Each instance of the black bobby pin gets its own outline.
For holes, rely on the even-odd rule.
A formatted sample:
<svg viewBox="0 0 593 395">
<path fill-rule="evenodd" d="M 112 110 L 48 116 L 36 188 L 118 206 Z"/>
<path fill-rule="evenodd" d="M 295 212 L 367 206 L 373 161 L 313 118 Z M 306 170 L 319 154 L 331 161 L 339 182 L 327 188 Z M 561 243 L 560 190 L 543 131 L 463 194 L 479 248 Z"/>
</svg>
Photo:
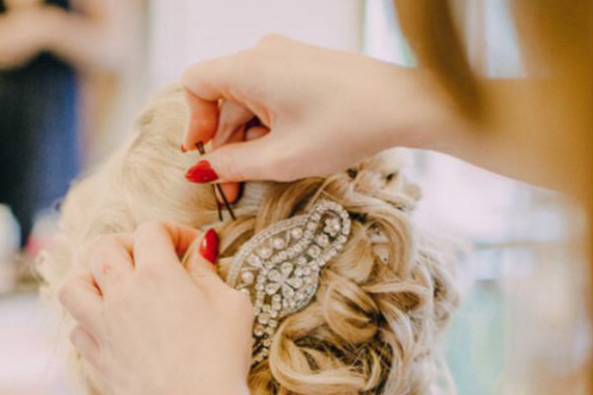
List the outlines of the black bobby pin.
<svg viewBox="0 0 593 395">
<path fill-rule="evenodd" d="M 213 184 L 213 189 L 218 192 L 223 201 L 224 205 L 230 216 L 234 220 L 236 220 L 236 217 L 228 200 L 220 184 L 216 183 L 217 184 Z M 205 155 L 205 150 L 203 142 L 197 142 L 196 146 L 201 155 Z M 220 209 L 220 205 L 217 201 L 218 213 L 219 218 L 222 222 L 223 219 L 222 212 Z"/>
</svg>

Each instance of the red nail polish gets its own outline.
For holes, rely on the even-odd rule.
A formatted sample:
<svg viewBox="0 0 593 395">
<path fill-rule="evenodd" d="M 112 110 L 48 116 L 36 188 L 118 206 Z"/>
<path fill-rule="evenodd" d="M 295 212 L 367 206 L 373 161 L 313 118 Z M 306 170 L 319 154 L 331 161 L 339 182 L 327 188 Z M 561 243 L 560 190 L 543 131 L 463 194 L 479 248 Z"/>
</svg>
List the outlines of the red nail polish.
<svg viewBox="0 0 593 395">
<path fill-rule="evenodd" d="M 213 264 L 216 264 L 219 252 L 219 239 L 218 235 L 214 229 L 209 229 L 206 233 L 199 247 L 199 252 L 202 256 Z"/>
<path fill-rule="evenodd" d="M 217 174 L 211 166 L 209 162 L 203 159 L 187 171 L 186 175 L 186 179 L 192 182 L 201 184 L 204 183 L 208 183 L 216 180 L 219 178 Z"/>
</svg>

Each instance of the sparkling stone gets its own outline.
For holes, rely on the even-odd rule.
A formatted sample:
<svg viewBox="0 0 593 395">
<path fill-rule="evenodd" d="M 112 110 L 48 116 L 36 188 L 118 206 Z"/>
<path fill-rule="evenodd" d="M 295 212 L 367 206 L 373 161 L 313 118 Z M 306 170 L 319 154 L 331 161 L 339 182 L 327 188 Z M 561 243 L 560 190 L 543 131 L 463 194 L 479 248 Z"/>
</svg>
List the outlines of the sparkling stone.
<svg viewBox="0 0 593 395">
<path fill-rule="evenodd" d="M 288 275 L 288 274 L 292 273 L 292 272 L 294 268 L 293 264 L 289 262 L 284 262 L 281 267 L 281 269 L 284 275 Z"/>
<path fill-rule="evenodd" d="M 304 257 L 302 256 L 298 258 L 296 263 L 299 265 L 303 266 L 304 265 L 307 263 L 307 259 Z"/>
<path fill-rule="evenodd" d="M 249 289 L 245 288 L 243 288 L 239 291 L 248 296 L 250 296 L 250 292 Z"/>
<path fill-rule="evenodd" d="M 263 325 L 267 324 L 269 322 L 270 318 L 269 314 L 265 313 L 261 313 L 258 317 L 258 322 Z"/>
<path fill-rule="evenodd" d="M 271 270 L 268 275 L 268 279 L 271 281 L 276 282 L 278 282 L 282 280 L 282 274 L 277 270 Z"/>
<path fill-rule="evenodd" d="M 278 238 L 274 238 L 272 241 L 272 245 L 274 249 L 279 250 L 284 249 L 286 245 L 285 240 L 279 237 Z"/>
<path fill-rule="evenodd" d="M 312 271 L 311 271 L 310 267 L 304 267 L 302 270 L 304 276 L 310 276 Z"/>
<path fill-rule="evenodd" d="M 299 267 L 296 269 L 295 270 L 295 275 L 299 277 L 303 276 L 304 272 L 303 273 L 303 268 Z"/>
<path fill-rule="evenodd" d="M 260 267 L 262 264 L 262 260 L 256 255 L 250 255 L 248 259 L 247 260 L 248 263 L 256 267 Z"/>
<path fill-rule="evenodd" d="M 293 228 L 290 232 L 291 237 L 295 239 L 300 239 L 303 235 L 303 230 L 300 228 Z"/>
<path fill-rule="evenodd" d="M 282 306 L 280 302 L 272 302 L 272 309 L 277 312 L 281 310 Z"/>
<path fill-rule="evenodd" d="M 266 259 L 270 258 L 271 257 L 273 252 L 271 248 L 265 246 L 258 248 L 258 254 L 261 258 Z"/>
<path fill-rule="evenodd" d="M 256 337 L 260 337 L 264 335 L 264 328 L 263 326 L 258 324 L 259 325 L 256 325 L 254 329 L 254 333 Z"/>
<path fill-rule="evenodd" d="M 270 314 L 270 317 L 275 318 L 279 317 L 278 316 L 278 310 L 271 310 L 269 314 Z"/>
<path fill-rule="evenodd" d="M 265 288 L 265 287 L 264 283 L 258 283 L 255 288 L 259 291 L 263 291 Z"/>
<path fill-rule="evenodd" d="M 328 246 L 330 241 L 328 236 L 325 234 L 321 234 L 316 237 L 316 243 L 323 247 L 324 247 Z"/>
<path fill-rule="evenodd" d="M 270 347 L 272 343 L 272 339 L 268 338 L 263 341 L 263 345 L 266 347 Z"/>
<path fill-rule="evenodd" d="M 280 303 L 282 298 L 281 297 L 280 295 L 275 295 L 272 297 L 272 301 L 276 303 Z"/>
<path fill-rule="evenodd" d="M 294 288 L 298 288 L 302 287 L 303 283 L 303 281 L 301 278 L 297 277 L 292 277 L 287 280 L 288 284 L 292 286 Z"/>
<path fill-rule="evenodd" d="M 246 272 L 242 272 L 241 277 L 242 281 L 248 285 L 252 284 L 254 281 L 254 275 L 253 273 L 249 271 L 244 271 Z"/>
<path fill-rule="evenodd" d="M 316 258 L 320 256 L 321 250 L 318 246 L 314 245 L 308 249 L 308 253 L 311 257 Z"/>
<path fill-rule="evenodd" d="M 276 320 L 270 320 L 269 324 L 268 322 L 269 327 L 274 328 L 276 328 L 278 324 L 278 321 Z"/>
<path fill-rule="evenodd" d="M 290 302 L 290 298 L 292 298 L 293 297 L 295 292 L 294 291 L 290 286 L 285 285 L 283 286 L 282 287 L 282 293 L 285 298 Z"/>
<path fill-rule="evenodd" d="M 317 223 L 313 222 L 308 222 L 306 228 L 311 231 L 312 231 L 316 230 L 317 226 Z"/>
<path fill-rule="evenodd" d="M 268 295 L 272 295 L 276 293 L 280 288 L 280 284 L 275 282 L 274 283 L 270 283 L 265 286 L 265 290 Z"/>
<path fill-rule="evenodd" d="M 305 294 L 301 292 L 297 292 L 295 296 L 296 299 L 300 301 L 303 301 L 301 300 L 305 299 Z"/>
</svg>

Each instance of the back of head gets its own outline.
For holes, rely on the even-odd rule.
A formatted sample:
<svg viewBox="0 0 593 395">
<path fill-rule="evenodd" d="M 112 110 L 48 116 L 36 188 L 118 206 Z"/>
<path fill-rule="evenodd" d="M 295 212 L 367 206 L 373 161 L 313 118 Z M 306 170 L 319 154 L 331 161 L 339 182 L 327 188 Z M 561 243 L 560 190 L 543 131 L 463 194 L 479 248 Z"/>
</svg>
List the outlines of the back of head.
<svg viewBox="0 0 593 395">
<path fill-rule="evenodd" d="M 168 221 L 198 228 L 215 227 L 222 239 L 218 273 L 226 279 L 232 259 L 240 247 L 255 234 L 279 221 L 308 211 L 320 198 L 337 202 L 347 210 L 352 220 L 350 236 L 342 252 L 328 263 L 321 273 L 319 289 L 309 305 L 281 321 L 272 339 L 268 358 L 253 365 L 249 379 L 252 394 L 415 394 L 436 393 L 438 381 L 447 370 L 439 359 L 438 339 L 459 300 L 451 280 L 452 266 L 445 251 L 415 230 L 410 221 L 410 213 L 419 197 L 419 189 L 407 181 L 401 172 L 402 160 L 396 153 L 387 152 L 340 173 L 324 178 L 310 178 L 290 183 L 247 183 L 240 201 L 235 208 L 237 220 L 218 223 L 216 200 L 211 186 L 187 183 L 184 173 L 197 159 L 197 154 L 182 154 L 179 149 L 188 118 L 188 111 L 182 90 L 174 87 L 157 97 L 136 123 L 137 134 L 99 169 L 73 187 L 63 206 L 60 241 L 40 268 L 48 284 L 44 291 L 51 297 L 66 276 L 78 263 L 75 257 L 88 241 L 101 234 L 133 231 L 140 223 L 151 220 Z"/>
</svg>

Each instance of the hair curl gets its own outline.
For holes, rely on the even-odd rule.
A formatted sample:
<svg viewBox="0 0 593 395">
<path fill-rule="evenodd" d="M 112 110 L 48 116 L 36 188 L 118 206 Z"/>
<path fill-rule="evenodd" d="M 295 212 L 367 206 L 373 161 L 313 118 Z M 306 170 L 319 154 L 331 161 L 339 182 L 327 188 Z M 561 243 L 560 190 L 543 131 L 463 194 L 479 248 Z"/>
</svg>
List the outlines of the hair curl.
<svg viewBox="0 0 593 395">
<path fill-rule="evenodd" d="M 76 267 L 76 256 L 87 241 L 101 234 L 133 231 L 139 223 L 149 220 L 169 221 L 195 227 L 216 226 L 221 238 L 220 275 L 225 279 L 232 258 L 240 246 L 254 234 L 276 222 L 305 211 L 321 197 L 336 201 L 345 207 L 353 219 L 352 232 L 344 251 L 323 269 L 319 289 L 313 301 L 304 309 L 284 319 L 273 337 L 269 358 L 251 369 L 249 385 L 253 395 L 268 394 L 423 394 L 440 392 L 440 380 L 447 375 L 446 366 L 441 362 L 438 340 L 459 300 L 452 279 L 453 267 L 447 248 L 421 235 L 410 223 L 410 213 L 419 197 L 418 187 L 407 182 L 401 173 L 401 159 L 392 152 L 383 153 L 348 170 L 325 178 L 310 178 L 291 183 L 248 183 L 237 209 L 238 219 L 217 226 L 216 201 L 211 187 L 187 183 L 182 175 L 196 159 L 193 155 L 180 153 L 179 146 L 188 117 L 188 111 L 181 89 L 173 88 L 157 97 L 136 123 L 137 134 L 101 167 L 72 188 L 63 206 L 60 237 L 49 255 L 50 259 L 38 267 L 47 282 L 44 293 L 52 299 L 68 273 Z"/>
</svg>

